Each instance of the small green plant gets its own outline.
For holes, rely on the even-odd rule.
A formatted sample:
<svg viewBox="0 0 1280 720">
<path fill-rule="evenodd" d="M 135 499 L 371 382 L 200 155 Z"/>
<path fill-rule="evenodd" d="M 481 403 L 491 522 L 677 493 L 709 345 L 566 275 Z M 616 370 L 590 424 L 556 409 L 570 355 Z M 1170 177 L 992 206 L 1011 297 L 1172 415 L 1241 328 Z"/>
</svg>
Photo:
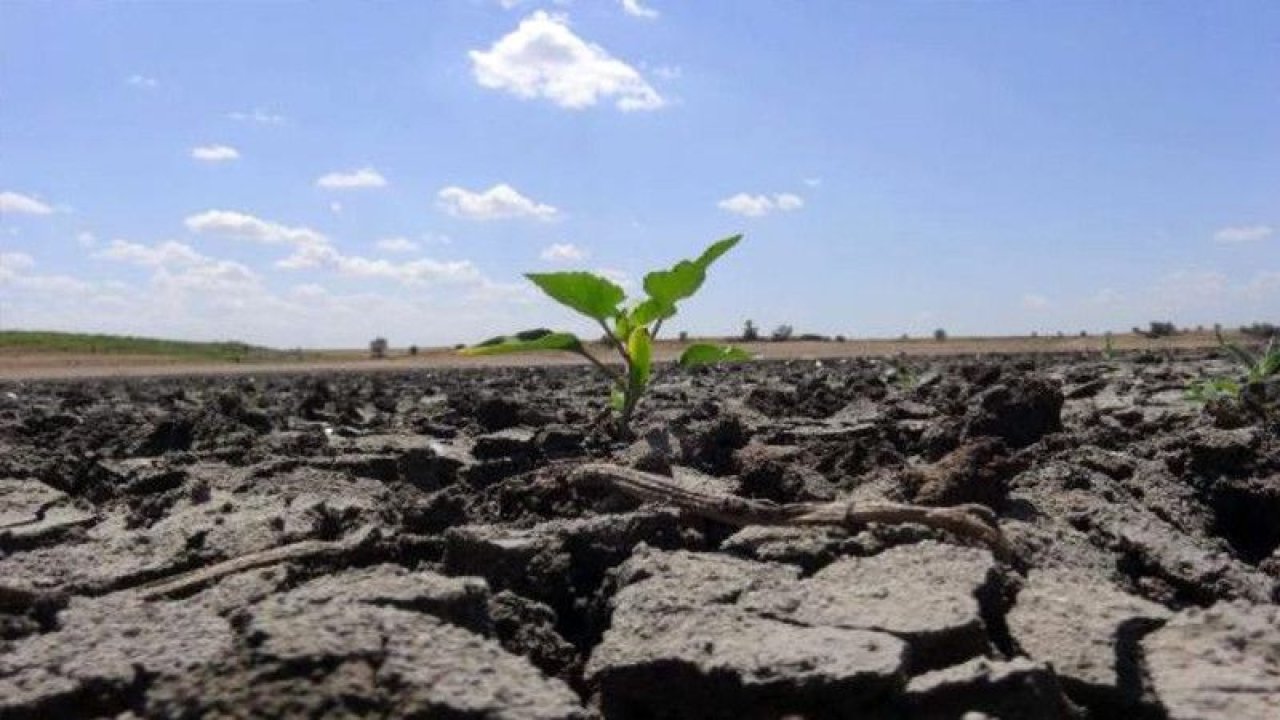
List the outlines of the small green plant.
<svg viewBox="0 0 1280 720">
<path fill-rule="evenodd" d="M 1221 377 L 1210 377 L 1193 382 L 1185 392 L 1186 399 L 1192 402 L 1204 404 L 1227 399 L 1237 399 L 1241 391 L 1240 384 L 1231 378 Z"/>
<path fill-rule="evenodd" d="M 1114 340 L 1112 334 L 1108 331 L 1104 337 L 1103 358 L 1109 361 L 1114 359 L 1116 355 L 1114 344 Z"/>
<path fill-rule="evenodd" d="M 1220 346 L 1230 355 L 1245 372 L 1242 384 L 1246 386 L 1261 383 L 1280 373 L 1280 347 L 1276 347 L 1276 339 L 1273 335 L 1268 341 L 1266 346 L 1259 352 L 1255 353 L 1237 344 L 1226 341 L 1219 329 L 1215 333 Z"/>
<path fill-rule="evenodd" d="M 1195 382 L 1188 388 L 1186 395 L 1188 399 L 1197 402 L 1205 402 L 1224 399 L 1240 399 L 1246 390 L 1253 386 L 1259 386 L 1280 373 L 1280 350 L 1273 336 L 1261 351 L 1255 352 L 1235 343 L 1228 342 L 1221 333 L 1220 327 L 1215 327 L 1215 336 L 1220 346 L 1236 363 L 1244 373 L 1239 379 L 1226 377 L 1215 377 L 1205 378 Z"/>
<path fill-rule="evenodd" d="M 709 266 L 739 242 L 742 235 L 735 235 L 712 244 L 697 259 L 680 261 L 668 269 L 649 272 L 642 282 L 647 298 L 628 305 L 624 290 L 609 279 L 588 272 L 532 273 L 525 276 L 554 300 L 596 321 L 604 332 L 604 340 L 621 359 L 622 368 L 607 364 L 588 351 L 580 339 L 572 333 L 538 329 L 493 338 L 461 350 L 461 354 L 474 356 L 543 351 L 563 351 L 581 355 L 612 382 L 610 407 L 617 413 L 616 433 L 622 437 L 630 435 L 630 421 L 639 401 L 652 379 L 652 348 L 664 322 L 677 314 L 679 302 L 692 296 L 702 286 Z M 747 352 L 731 346 L 697 343 L 685 348 L 678 361 L 681 366 L 687 367 L 751 359 Z"/>
</svg>

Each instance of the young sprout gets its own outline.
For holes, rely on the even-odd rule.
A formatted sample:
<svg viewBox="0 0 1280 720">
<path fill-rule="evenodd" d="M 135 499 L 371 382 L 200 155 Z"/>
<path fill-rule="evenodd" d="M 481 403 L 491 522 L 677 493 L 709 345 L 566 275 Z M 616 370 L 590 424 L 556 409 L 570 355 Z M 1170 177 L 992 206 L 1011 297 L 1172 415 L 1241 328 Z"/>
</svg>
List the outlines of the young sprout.
<svg viewBox="0 0 1280 720">
<path fill-rule="evenodd" d="M 1245 373 L 1239 380 L 1228 377 L 1211 377 L 1192 383 L 1186 394 L 1188 399 L 1197 402 L 1207 402 L 1222 399 L 1240 399 L 1247 389 L 1258 387 L 1274 376 L 1280 375 L 1280 347 L 1276 347 L 1274 335 L 1260 352 L 1255 353 L 1237 344 L 1226 341 L 1219 328 L 1215 328 L 1215 336 L 1220 346 Z"/>
<path fill-rule="evenodd" d="M 530 273 L 525 276 L 556 301 L 596 321 L 604 331 L 605 341 L 621 360 L 621 368 L 605 363 L 587 350 L 581 340 L 572 333 L 538 329 L 490 339 L 459 351 L 465 355 L 475 356 L 542 351 L 559 351 L 575 353 L 585 358 L 612 382 L 610 407 L 617 413 L 617 431 L 620 436 L 630 435 L 630 422 L 639 400 L 650 383 L 653 369 L 652 348 L 664 322 L 677 314 L 679 302 L 692 296 L 702 285 L 711 264 L 739 242 L 742 235 L 735 235 L 712 244 L 697 259 L 680 261 L 671 268 L 648 273 L 642 282 L 647 297 L 629 305 L 624 290 L 606 277 L 584 272 Z M 685 367 L 751 359 L 747 352 L 731 346 L 699 343 L 687 346 L 677 362 Z"/>
</svg>

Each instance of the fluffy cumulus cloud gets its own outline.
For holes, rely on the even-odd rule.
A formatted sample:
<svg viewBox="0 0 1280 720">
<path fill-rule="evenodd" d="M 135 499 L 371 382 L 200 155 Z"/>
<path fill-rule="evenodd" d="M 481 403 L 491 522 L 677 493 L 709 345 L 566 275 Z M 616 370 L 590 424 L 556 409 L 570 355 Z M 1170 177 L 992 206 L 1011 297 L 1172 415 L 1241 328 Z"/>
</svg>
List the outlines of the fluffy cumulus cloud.
<svg viewBox="0 0 1280 720">
<path fill-rule="evenodd" d="M 53 209 L 48 205 L 30 196 L 11 191 L 0 192 L 0 214 L 20 214 L 47 215 L 52 213 Z"/>
<path fill-rule="evenodd" d="M 240 212 L 213 209 L 187 217 L 183 222 L 189 230 L 200 233 L 249 240 L 269 244 L 310 245 L 328 245 L 328 240 L 324 235 L 310 228 L 285 225 Z"/>
<path fill-rule="evenodd" d="M 772 196 L 760 194 L 739 193 L 722 200 L 716 205 L 723 210 L 747 217 L 761 217 L 776 211 L 785 212 L 798 210 L 804 206 L 804 200 L 800 196 L 790 193 L 780 193 Z"/>
<path fill-rule="evenodd" d="M 647 19 L 655 19 L 659 17 L 659 12 L 642 4 L 640 0 L 620 0 L 624 11 L 629 15 L 636 17 Z"/>
<path fill-rule="evenodd" d="M 316 186 L 328 189 L 343 189 L 376 188 L 384 187 L 388 184 L 386 179 L 372 167 L 367 167 L 347 172 L 332 172 L 319 177 L 316 181 Z"/>
<path fill-rule="evenodd" d="M 421 258 L 400 262 L 344 254 L 319 233 L 226 210 L 191 216 L 191 226 L 212 232 L 310 252 L 332 276 L 343 280 L 344 289 L 335 292 L 313 278 L 278 291 L 279 279 L 232 260 L 215 257 L 182 241 L 167 241 L 150 244 L 121 240 L 98 244 L 90 251 L 97 265 L 86 278 L 43 272 L 36 258 L 26 252 L 0 251 L 0 282 L 5 298 L 5 323 L 11 327 L 84 329 L 111 333 L 209 339 L 238 339 L 280 347 L 360 347 L 376 334 L 388 336 L 398 343 L 428 345 L 472 341 L 516 326 L 540 324 L 531 292 L 524 285 L 492 282 L 467 260 L 445 261 Z M 112 268 L 128 269 L 128 274 L 112 276 Z M 368 286 L 362 290 L 351 289 L 357 283 Z"/>
<path fill-rule="evenodd" d="M 343 253 L 323 234 L 310 228 L 289 226 L 235 211 L 211 210 L 187 218 L 185 224 L 193 231 L 230 238 L 243 239 L 267 244 L 291 246 L 293 253 L 275 263 L 277 267 L 289 270 L 325 268 L 346 276 L 390 279 L 412 285 L 452 283 L 487 282 L 470 261 L 439 261 L 427 258 L 398 263 Z"/>
<path fill-rule="evenodd" d="M 487 51 L 473 50 L 469 52 L 474 78 L 483 87 L 505 91 L 522 98 L 544 98 L 564 108 L 581 109 L 593 106 L 598 102 L 612 100 L 617 108 L 624 111 L 657 110 L 666 102 L 634 67 L 612 56 L 601 46 L 583 40 L 571 30 L 565 18 L 538 11 L 523 19 L 517 28 L 497 41 Z"/>
<path fill-rule="evenodd" d="M 542 260 L 552 262 L 564 262 L 579 261 L 585 259 L 587 255 L 586 251 L 570 243 L 555 243 L 545 248 L 544 248 L 540 255 Z"/>
<path fill-rule="evenodd" d="M 557 216 L 558 210 L 553 206 L 535 201 L 523 195 L 508 184 L 501 183 L 479 193 L 456 186 L 445 187 L 437 193 L 438 204 L 447 212 L 457 217 L 478 220 L 489 220 L 527 217 L 542 220 L 551 220 Z"/>
<path fill-rule="evenodd" d="M 418 243 L 405 237 L 399 236 L 380 239 L 376 244 L 378 249 L 389 253 L 408 253 L 417 251 L 419 247 Z"/>
<path fill-rule="evenodd" d="M 1214 240 L 1219 243 L 1229 244 L 1254 242 L 1264 240 L 1274 235 L 1274 230 L 1271 226 L 1258 224 L 1260 225 L 1232 226 L 1219 229 L 1214 235 Z"/>
<path fill-rule="evenodd" d="M 235 160 L 240 158 L 240 154 L 236 148 L 225 145 L 206 145 L 194 147 L 191 152 L 191 157 L 199 161 L 215 163 Z"/>
</svg>

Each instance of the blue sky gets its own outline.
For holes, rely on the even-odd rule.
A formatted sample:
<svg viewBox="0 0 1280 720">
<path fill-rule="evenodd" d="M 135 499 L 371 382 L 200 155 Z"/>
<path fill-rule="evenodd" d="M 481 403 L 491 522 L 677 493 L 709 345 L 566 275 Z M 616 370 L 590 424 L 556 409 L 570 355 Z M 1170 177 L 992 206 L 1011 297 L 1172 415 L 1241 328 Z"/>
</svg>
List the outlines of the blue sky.
<svg viewBox="0 0 1280 720">
<path fill-rule="evenodd" d="M 670 2 L 663 0 L 436 0 L 432 2 L 41 3 L 12 1 L 0 5 L 0 325 L 200 338 L 237 338 L 280 346 L 357 346 L 382 333 L 395 345 L 459 343 L 529 326 L 585 327 L 530 290 L 521 272 L 581 268 L 603 271 L 634 290 L 646 270 L 689 256 L 725 234 L 747 234 L 670 328 L 716 334 L 736 333 L 747 317 L 766 329 L 785 322 L 802 331 L 877 337 L 946 329 L 953 335 L 1123 329 L 1158 318 L 1189 325 L 1278 319 L 1280 297 L 1280 4 L 1272 2 Z"/>
</svg>

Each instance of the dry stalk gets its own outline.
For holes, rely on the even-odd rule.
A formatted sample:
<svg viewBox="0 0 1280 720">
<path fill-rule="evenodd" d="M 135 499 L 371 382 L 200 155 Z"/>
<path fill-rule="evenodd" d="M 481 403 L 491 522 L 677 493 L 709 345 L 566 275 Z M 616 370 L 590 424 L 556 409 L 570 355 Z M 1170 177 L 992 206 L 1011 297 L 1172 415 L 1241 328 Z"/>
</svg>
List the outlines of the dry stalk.
<svg viewBox="0 0 1280 720">
<path fill-rule="evenodd" d="M 373 537 L 370 530 L 366 529 L 342 540 L 331 541 L 313 540 L 302 541 L 236 557 L 215 564 L 128 588 L 125 592 L 136 592 L 144 601 L 188 593 L 211 584 L 227 576 L 258 568 L 284 563 L 338 556 L 353 550 Z"/>
<path fill-rule="evenodd" d="M 616 465 L 593 463 L 577 467 L 569 476 L 572 483 L 606 487 L 642 501 L 672 505 L 685 512 L 734 526 L 761 525 L 786 526 L 834 526 L 852 530 L 860 529 L 871 523 L 898 524 L 912 523 L 949 532 L 956 536 L 983 544 L 1001 561 L 1015 561 L 1013 550 L 997 525 L 994 514 L 987 506 L 968 504 L 946 507 L 931 507 L 897 503 L 811 502 L 780 504 L 769 501 L 714 494 L 692 489 L 671 478 Z"/>
</svg>

